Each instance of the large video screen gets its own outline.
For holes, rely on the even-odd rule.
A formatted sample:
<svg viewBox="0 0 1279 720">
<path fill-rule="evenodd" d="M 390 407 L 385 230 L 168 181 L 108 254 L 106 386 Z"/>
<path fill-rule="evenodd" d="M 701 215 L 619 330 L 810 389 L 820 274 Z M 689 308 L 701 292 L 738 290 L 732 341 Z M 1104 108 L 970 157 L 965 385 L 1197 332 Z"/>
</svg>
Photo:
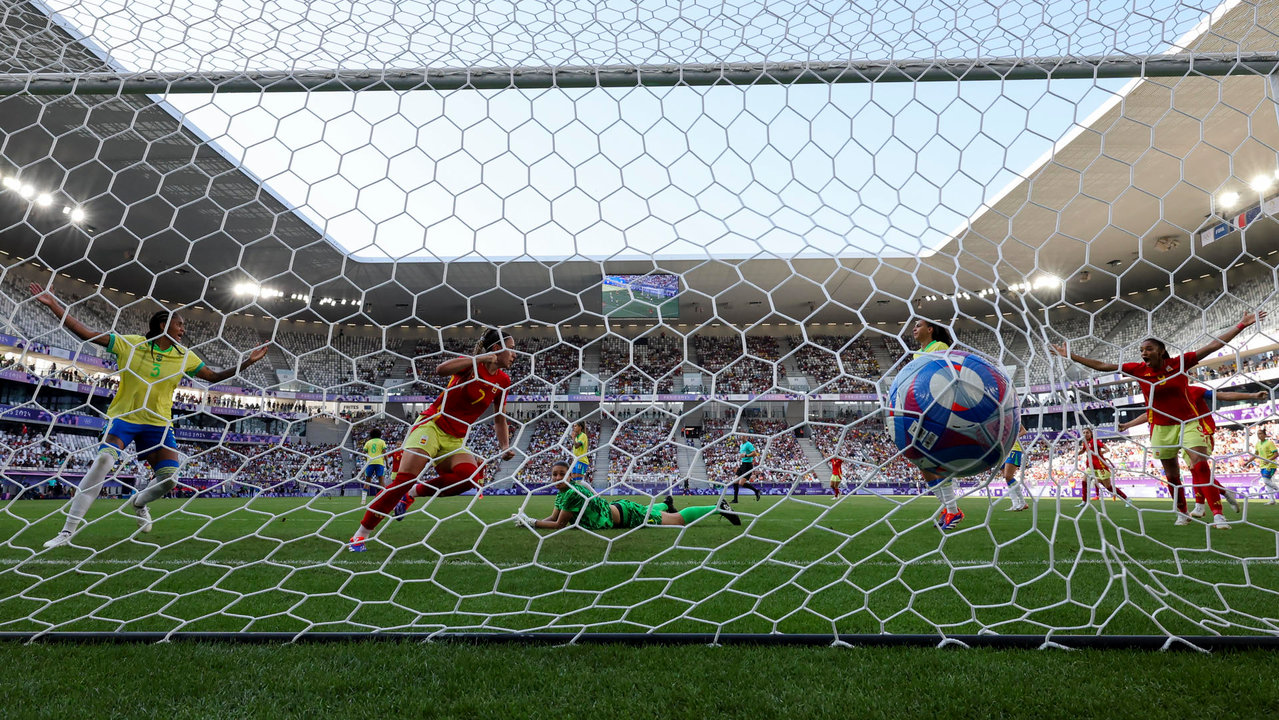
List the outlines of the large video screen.
<svg viewBox="0 0 1279 720">
<path fill-rule="evenodd" d="M 679 318 L 678 296 L 679 292 L 679 279 L 677 275 L 651 273 L 644 275 L 605 275 L 603 281 L 603 313 L 607 316 L 621 318 Z"/>
</svg>

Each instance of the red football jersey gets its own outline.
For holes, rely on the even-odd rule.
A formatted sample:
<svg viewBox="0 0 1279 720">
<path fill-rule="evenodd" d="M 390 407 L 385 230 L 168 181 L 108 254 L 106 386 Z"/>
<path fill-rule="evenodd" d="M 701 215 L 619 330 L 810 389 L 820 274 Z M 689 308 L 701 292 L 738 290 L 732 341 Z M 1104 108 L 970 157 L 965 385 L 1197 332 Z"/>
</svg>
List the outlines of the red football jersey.
<svg viewBox="0 0 1279 720">
<path fill-rule="evenodd" d="M 1211 391 L 1201 386 L 1191 385 L 1188 391 L 1193 402 L 1197 413 L 1204 429 L 1210 434 L 1215 433 L 1216 427 L 1215 420 L 1212 410 L 1207 399 L 1211 396 Z"/>
<path fill-rule="evenodd" d="M 471 370 L 451 377 L 445 389 L 418 419 L 418 425 L 434 419 L 439 429 L 456 438 L 465 438 L 470 425 L 477 421 L 495 401 L 500 399 L 498 409 L 500 413 L 504 408 L 505 390 L 512 384 L 509 375 L 502 369 L 490 373 L 484 364 L 477 364 L 478 377 Z"/>
<path fill-rule="evenodd" d="M 1090 468 L 1094 470 L 1110 470 L 1109 465 L 1104 455 L 1105 451 L 1104 445 L 1094 436 L 1091 441 L 1085 439 L 1081 440 L 1082 450 L 1087 455 Z"/>
<path fill-rule="evenodd" d="M 1165 360 L 1158 369 L 1153 369 L 1143 362 L 1124 363 L 1121 367 L 1122 372 L 1136 378 L 1147 401 L 1149 423 L 1155 425 L 1180 425 L 1183 421 L 1193 421 L 1200 415 L 1189 392 L 1189 379 L 1187 372 L 1200 361 L 1194 352 L 1188 352 L 1182 355 Z"/>
<path fill-rule="evenodd" d="M 403 454 L 403 448 L 396 450 L 390 454 L 390 468 L 392 473 L 398 472 L 398 470 Z"/>
<path fill-rule="evenodd" d="M 833 475 L 842 477 L 842 465 L 843 461 L 842 458 L 832 458 L 830 461 Z"/>
</svg>

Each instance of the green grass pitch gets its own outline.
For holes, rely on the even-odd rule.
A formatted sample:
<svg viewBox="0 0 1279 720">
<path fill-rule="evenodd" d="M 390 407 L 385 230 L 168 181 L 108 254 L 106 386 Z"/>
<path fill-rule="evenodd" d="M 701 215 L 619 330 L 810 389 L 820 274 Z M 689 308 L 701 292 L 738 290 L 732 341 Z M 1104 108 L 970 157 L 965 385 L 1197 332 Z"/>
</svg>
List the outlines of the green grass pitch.
<svg viewBox="0 0 1279 720">
<path fill-rule="evenodd" d="M 363 511 L 354 498 L 161 501 L 152 506 L 156 529 L 143 537 L 117 501 L 100 500 L 72 547 L 36 552 L 62 526 L 61 503 L 21 500 L 0 507 L 0 631 L 437 631 L 904 633 L 1111 634 L 1273 634 L 1279 619 L 1278 509 L 1253 502 L 1232 531 L 1173 526 L 1167 500 L 1075 510 L 1074 501 L 1041 500 L 1032 511 L 1012 514 L 982 498 L 965 499 L 963 529 L 944 535 L 930 524 L 934 499 L 800 497 L 744 499 L 737 507 L 750 514 L 740 528 L 712 515 L 686 529 L 650 527 L 596 534 L 576 529 L 534 533 L 505 521 L 525 499 L 500 497 L 443 499 L 418 503 L 403 522 L 385 522 L 363 555 L 343 551 Z M 528 499 L 529 515 L 544 516 L 551 506 L 550 497 Z M 676 496 L 681 507 L 710 499 Z"/>
</svg>

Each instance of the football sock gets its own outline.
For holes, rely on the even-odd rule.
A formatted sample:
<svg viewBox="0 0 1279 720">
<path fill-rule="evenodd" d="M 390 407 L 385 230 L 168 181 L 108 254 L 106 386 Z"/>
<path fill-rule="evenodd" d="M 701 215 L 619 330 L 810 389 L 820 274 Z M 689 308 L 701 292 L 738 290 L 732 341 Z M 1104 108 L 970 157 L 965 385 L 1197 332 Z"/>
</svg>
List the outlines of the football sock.
<svg viewBox="0 0 1279 720">
<path fill-rule="evenodd" d="M 119 451 L 112 446 L 104 444 L 95 458 L 90 468 L 81 481 L 69 508 L 63 531 L 74 532 L 87 513 L 99 494 L 104 480 L 119 456 Z"/>
<path fill-rule="evenodd" d="M 143 507 L 155 500 L 163 497 L 177 485 L 178 465 L 177 461 L 171 460 L 167 461 L 159 461 L 161 466 L 156 468 L 153 481 L 144 489 L 136 494 L 132 499 L 133 506 L 139 508 Z"/>
<path fill-rule="evenodd" d="M 735 483 L 733 487 L 733 501 L 737 502 L 739 498 L 740 484 Z"/>
<path fill-rule="evenodd" d="M 468 462 L 456 463 L 450 470 L 439 472 L 438 476 L 424 485 L 425 492 L 421 492 L 422 496 L 434 494 L 439 497 L 454 496 L 474 488 L 478 489 L 479 485 L 473 477 L 477 476 L 479 468 L 476 464 Z"/>
<path fill-rule="evenodd" d="M 1191 466 L 1192 479 L 1196 488 L 1196 492 L 1202 492 L 1205 502 L 1214 515 L 1222 514 L 1222 504 L 1219 489 L 1213 482 L 1211 468 L 1207 460 L 1203 458 Z"/>
<path fill-rule="evenodd" d="M 958 512 L 957 497 L 957 493 L 953 485 L 948 482 L 942 482 L 934 489 L 934 493 L 942 504 L 946 511 L 952 514 Z"/>
<path fill-rule="evenodd" d="M 369 505 L 367 510 L 362 519 L 361 525 L 355 537 L 365 538 L 376 528 L 383 518 L 389 515 L 399 501 L 412 487 L 415 476 L 408 473 L 397 472 L 391 484 L 381 492 L 377 496 Z"/>
<path fill-rule="evenodd" d="M 711 505 L 703 506 L 690 506 L 677 511 L 680 516 L 684 519 L 685 524 L 690 524 L 694 521 L 706 515 L 717 512 L 717 506 Z"/>
</svg>

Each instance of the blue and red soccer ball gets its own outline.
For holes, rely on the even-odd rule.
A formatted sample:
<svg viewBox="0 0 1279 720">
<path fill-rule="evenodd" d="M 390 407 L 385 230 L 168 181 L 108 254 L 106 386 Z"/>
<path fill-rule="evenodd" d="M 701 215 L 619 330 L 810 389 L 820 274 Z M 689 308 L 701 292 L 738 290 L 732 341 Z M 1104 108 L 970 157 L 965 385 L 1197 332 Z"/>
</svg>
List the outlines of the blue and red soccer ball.
<svg viewBox="0 0 1279 720">
<path fill-rule="evenodd" d="M 893 380 L 887 398 L 888 429 L 903 457 L 921 469 L 946 477 L 963 477 L 981 473 L 1002 464 L 1016 442 L 1020 428 L 1020 410 L 1015 388 L 1002 370 L 981 356 L 957 349 L 924 354 L 908 363 Z"/>
</svg>

